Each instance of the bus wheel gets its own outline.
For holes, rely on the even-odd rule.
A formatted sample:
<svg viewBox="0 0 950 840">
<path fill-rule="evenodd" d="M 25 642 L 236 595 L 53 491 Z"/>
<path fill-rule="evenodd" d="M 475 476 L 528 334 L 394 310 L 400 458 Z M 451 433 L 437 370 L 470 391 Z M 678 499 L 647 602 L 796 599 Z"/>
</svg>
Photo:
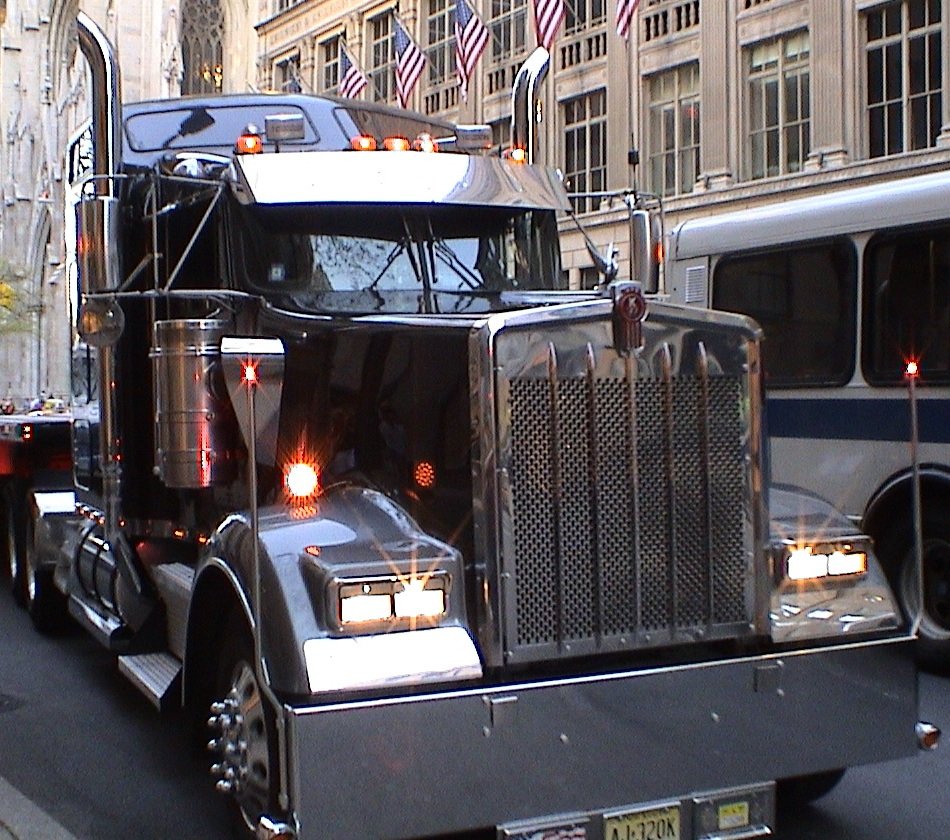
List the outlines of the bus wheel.
<svg viewBox="0 0 950 840">
<path fill-rule="evenodd" d="M 921 613 L 917 646 L 918 660 L 924 665 L 944 667 L 950 664 L 950 518 L 937 511 L 925 511 L 922 522 L 923 609 Z M 912 620 L 918 611 L 919 595 L 917 584 L 915 551 L 912 546 L 905 553 L 898 585 L 901 600 Z"/>
<path fill-rule="evenodd" d="M 254 647 L 250 629 L 236 611 L 232 611 L 226 624 L 217 673 L 215 696 L 208 724 L 212 730 L 213 740 L 209 745 L 215 756 L 211 770 L 218 790 L 231 796 L 234 806 L 234 829 L 239 836 L 254 837 L 261 814 L 273 815 L 277 798 L 277 777 L 275 719 L 269 702 L 263 695 L 254 666 Z"/>
</svg>

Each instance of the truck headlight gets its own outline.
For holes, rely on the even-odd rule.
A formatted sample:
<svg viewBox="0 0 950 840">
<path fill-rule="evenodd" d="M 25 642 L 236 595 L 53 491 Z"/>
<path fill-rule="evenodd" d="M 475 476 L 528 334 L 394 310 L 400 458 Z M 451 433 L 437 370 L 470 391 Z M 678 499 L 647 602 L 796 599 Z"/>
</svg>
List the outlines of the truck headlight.
<svg viewBox="0 0 950 840">
<path fill-rule="evenodd" d="M 847 576 L 863 575 L 867 573 L 869 545 L 863 540 L 845 540 L 832 543 L 816 544 L 796 544 L 788 543 L 780 544 L 773 552 L 779 579 L 802 582 Z"/>
<path fill-rule="evenodd" d="M 439 570 L 425 575 L 392 575 L 383 577 L 351 578 L 335 579 L 332 584 L 337 593 L 338 617 L 341 628 L 352 628 L 356 626 L 377 629 L 376 625 L 410 624 L 421 621 L 436 624 L 447 612 L 450 577 L 447 572 Z"/>
</svg>

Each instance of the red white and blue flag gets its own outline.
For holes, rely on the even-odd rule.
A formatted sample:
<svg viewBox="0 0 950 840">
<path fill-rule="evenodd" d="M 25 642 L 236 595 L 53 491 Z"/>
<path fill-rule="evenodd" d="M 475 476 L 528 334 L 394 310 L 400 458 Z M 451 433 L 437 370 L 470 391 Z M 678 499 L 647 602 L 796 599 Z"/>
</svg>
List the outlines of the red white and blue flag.
<svg viewBox="0 0 950 840">
<path fill-rule="evenodd" d="M 357 97 L 367 85 L 368 81 L 366 76 L 353 60 L 345 46 L 341 41 L 339 45 L 339 78 L 338 91 L 340 96 L 351 98 Z"/>
<path fill-rule="evenodd" d="M 534 0 L 534 5 L 537 40 L 540 45 L 549 50 L 553 43 L 565 15 L 564 0 Z"/>
<path fill-rule="evenodd" d="M 468 84 L 473 72 L 475 65 L 487 46 L 489 35 L 488 29 L 466 0 L 456 0 L 455 13 L 456 61 L 460 82 L 462 101 L 467 101 Z"/>
<path fill-rule="evenodd" d="M 616 19 L 616 30 L 618 35 L 622 38 L 627 39 L 629 35 L 632 19 L 641 0 L 617 0 Z"/>
<path fill-rule="evenodd" d="M 396 58 L 396 89 L 400 104 L 403 108 L 407 108 L 412 90 L 421 75 L 426 63 L 426 58 L 421 49 L 411 37 L 402 23 L 394 16 L 394 30 L 393 35 Z"/>
</svg>

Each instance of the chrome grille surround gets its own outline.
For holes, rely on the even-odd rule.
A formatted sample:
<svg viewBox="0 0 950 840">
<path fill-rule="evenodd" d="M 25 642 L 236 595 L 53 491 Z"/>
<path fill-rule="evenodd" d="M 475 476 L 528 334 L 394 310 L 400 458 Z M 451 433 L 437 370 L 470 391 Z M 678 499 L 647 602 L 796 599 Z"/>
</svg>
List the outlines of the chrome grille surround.
<svg viewBox="0 0 950 840">
<path fill-rule="evenodd" d="M 745 318 L 692 311 L 651 302 L 641 353 L 620 355 L 613 347 L 609 301 L 594 300 L 491 317 L 473 335 L 473 418 L 480 433 L 474 465 L 476 498 L 476 540 L 485 577 L 484 597 L 494 621 L 480 633 L 483 651 L 492 664 L 527 662 L 747 636 L 767 631 L 768 576 L 761 559 L 766 542 L 761 497 L 758 330 Z"/>
</svg>

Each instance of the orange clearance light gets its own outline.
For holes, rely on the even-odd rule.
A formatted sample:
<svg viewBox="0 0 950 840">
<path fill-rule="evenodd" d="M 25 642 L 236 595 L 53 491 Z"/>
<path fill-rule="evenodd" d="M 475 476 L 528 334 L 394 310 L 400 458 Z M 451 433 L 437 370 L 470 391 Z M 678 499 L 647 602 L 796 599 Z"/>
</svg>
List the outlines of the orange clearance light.
<svg viewBox="0 0 950 840">
<path fill-rule="evenodd" d="M 24 424 L 21 428 L 21 439 L 24 441 L 30 441 L 33 436 L 33 429 L 31 424 Z"/>
<path fill-rule="evenodd" d="M 263 143 L 260 135 L 252 133 L 245 133 L 240 136 L 235 145 L 235 152 L 240 155 L 251 154 L 260 154 L 263 150 Z"/>
<path fill-rule="evenodd" d="M 417 486 L 424 489 L 430 489 L 435 486 L 436 478 L 436 474 L 434 466 L 429 461 L 420 461 L 415 466 L 413 472 L 413 478 Z"/>
<path fill-rule="evenodd" d="M 377 148 L 377 143 L 374 137 L 367 135 L 357 135 L 351 139 L 351 149 L 358 151 L 375 151 Z"/>
<path fill-rule="evenodd" d="M 437 152 L 439 149 L 436 141 L 431 134 L 425 133 L 420 133 L 416 138 L 413 144 L 413 150 L 429 153 Z"/>
<path fill-rule="evenodd" d="M 407 138 L 401 137 L 388 137 L 384 139 L 384 148 L 389 151 L 408 151 L 410 148 L 410 144 Z"/>
<path fill-rule="evenodd" d="M 515 163 L 526 163 L 527 159 L 526 151 L 524 148 L 516 147 L 505 150 L 504 157 Z"/>
<path fill-rule="evenodd" d="M 310 464 L 303 462 L 298 462 L 288 466 L 285 472 L 285 485 L 291 496 L 298 499 L 314 496 L 319 484 L 319 477 L 316 469 Z"/>
</svg>

